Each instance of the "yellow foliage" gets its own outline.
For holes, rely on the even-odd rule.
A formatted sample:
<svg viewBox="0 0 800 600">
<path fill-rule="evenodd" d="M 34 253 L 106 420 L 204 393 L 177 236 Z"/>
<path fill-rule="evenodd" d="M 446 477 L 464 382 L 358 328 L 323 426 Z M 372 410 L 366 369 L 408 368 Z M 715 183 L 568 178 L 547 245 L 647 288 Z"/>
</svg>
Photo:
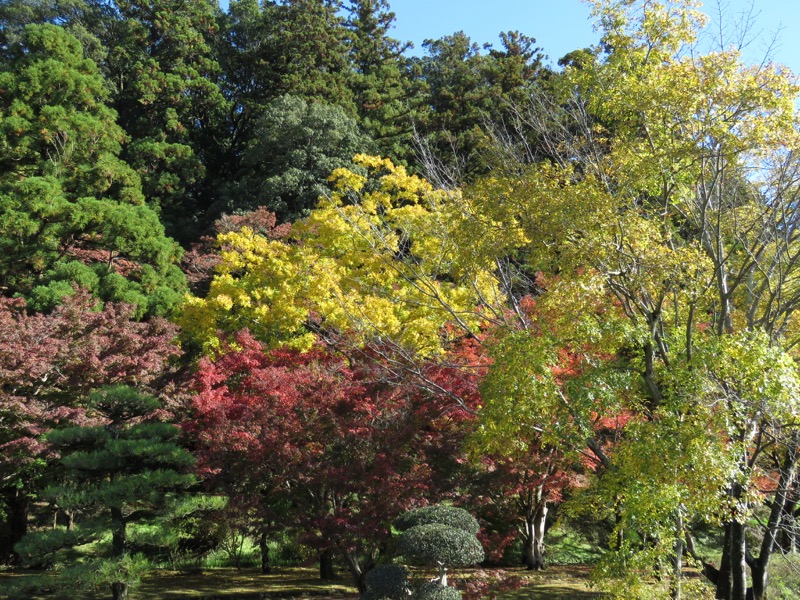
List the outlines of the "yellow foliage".
<svg viewBox="0 0 800 600">
<path fill-rule="evenodd" d="M 478 308 L 488 300 L 501 304 L 504 300 L 488 270 L 459 258 L 464 244 L 457 237 L 461 217 L 458 209 L 460 194 L 434 190 L 428 182 L 381 158 L 359 155 L 353 160 L 369 172 L 369 177 L 339 168 L 330 177 L 333 190 L 330 198 L 323 198 L 310 216 L 294 225 L 288 241 L 268 240 L 247 228 L 217 237 L 222 256 L 206 299 L 188 298 L 181 317 L 184 334 L 212 352 L 219 344 L 219 334 L 248 327 L 255 336 L 272 344 L 287 344 L 300 348 L 309 348 L 314 339 L 312 323 L 329 331 L 344 332 L 356 339 L 386 339 L 425 356 L 443 351 L 451 326 L 465 333 L 479 328 L 484 321 Z"/>
</svg>

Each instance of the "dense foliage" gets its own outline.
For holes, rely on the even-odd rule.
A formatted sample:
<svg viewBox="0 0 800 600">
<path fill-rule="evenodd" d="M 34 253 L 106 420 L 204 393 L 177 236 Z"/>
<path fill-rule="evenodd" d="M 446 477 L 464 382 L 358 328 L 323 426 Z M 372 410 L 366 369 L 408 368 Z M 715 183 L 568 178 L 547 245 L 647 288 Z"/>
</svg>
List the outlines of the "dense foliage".
<svg viewBox="0 0 800 600">
<path fill-rule="evenodd" d="M 695 591 L 724 600 L 764 599 L 775 557 L 800 548 L 800 378 L 797 370 L 800 294 L 798 87 L 791 72 L 767 61 L 750 67 L 733 48 L 710 49 L 702 40 L 704 17 L 693 0 L 588 0 L 603 37 L 599 47 L 575 50 L 551 67 L 533 38 L 518 31 L 500 33 L 498 46 L 476 44 L 461 31 L 425 43 L 417 56 L 391 34 L 394 15 L 387 0 L 232 0 L 225 12 L 212 0 L 8 0 L 0 9 L 0 560 L 66 569 L 87 585 L 109 585 L 119 599 L 159 551 L 126 543 L 129 524 L 157 539 L 182 539 L 184 557 L 225 547 L 238 557 L 244 540 L 255 539 L 267 572 L 275 545 L 291 540 L 297 556 L 316 556 L 324 579 L 344 564 L 364 597 L 407 597 L 407 572 L 388 564 L 396 554 L 439 567 L 483 560 L 482 541 L 494 560 L 522 560 L 530 570 L 546 567 L 548 531 L 557 516 L 597 546 L 596 574 L 617 597 L 678 598 Z M 417 597 L 456 597 L 440 580 L 416 589 Z M 208 503 L 177 502 L 187 485 Z M 687 561 L 702 571 L 704 582 L 686 578 Z"/>
</svg>

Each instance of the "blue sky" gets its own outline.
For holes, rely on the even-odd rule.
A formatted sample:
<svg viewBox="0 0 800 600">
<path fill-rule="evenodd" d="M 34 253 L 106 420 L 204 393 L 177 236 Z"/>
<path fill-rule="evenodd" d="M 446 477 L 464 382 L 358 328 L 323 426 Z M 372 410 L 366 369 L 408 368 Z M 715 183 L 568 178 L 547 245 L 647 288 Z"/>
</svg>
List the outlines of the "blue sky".
<svg viewBox="0 0 800 600">
<path fill-rule="evenodd" d="M 569 51 L 597 43 L 599 36 L 593 29 L 589 6 L 579 0 L 389 0 L 392 9 L 396 14 L 394 37 L 414 42 L 417 52 L 421 51 L 421 42 L 427 38 L 436 38 L 462 30 L 479 44 L 490 42 L 499 44 L 498 34 L 502 31 L 517 30 L 534 38 L 553 63 Z M 723 7 L 723 22 L 729 24 L 735 21 L 753 6 L 754 23 L 750 30 L 753 38 L 745 52 L 745 59 L 749 62 L 761 61 L 776 32 L 779 36 L 772 50 L 775 60 L 791 68 L 796 74 L 800 72 L 800 33 L 796 30 L 800 22 L 800 1 L 792 0 L 721 0 L 719 4 Z M 704 1 L 704 9 L 712 19 L 707 31 L 718 33 L 718 0 Z"/>
<path fill-rule="evenodd" d="M 393 37 L 415 43 L 415 52 L 422 53 L 422 41 L 429 38 L 434 39 L 462 30 L 474 41 L 480 44 L 488 42 L 499 44 L 498 34 L 502 31 L 517 30 L 534 38 L 553 63 L 569 51 L 595 44 L 600 37 L 593 30 L 588 5 L 578 0 L 388 0 L 397 17 Z M 723 21 L 730 23 L 752 6 L 755 18 L 751 31 L 754 38 L 746 50 L 744 59 L 750 62 L 760 62 L 776 33 L 778 37 L 772 53 L 775 60 L 789 67 L 796 74 L 800 74 L 800 0 L 709 0 L 704 2 L 706 12 L 713 18 L 708 31 L 718 31 L 717 24 L 718 5 L 722 5 L 725 17 Z M 227 7 L 227 0 L 220 0 L 223 8 Z"/>
</svg>

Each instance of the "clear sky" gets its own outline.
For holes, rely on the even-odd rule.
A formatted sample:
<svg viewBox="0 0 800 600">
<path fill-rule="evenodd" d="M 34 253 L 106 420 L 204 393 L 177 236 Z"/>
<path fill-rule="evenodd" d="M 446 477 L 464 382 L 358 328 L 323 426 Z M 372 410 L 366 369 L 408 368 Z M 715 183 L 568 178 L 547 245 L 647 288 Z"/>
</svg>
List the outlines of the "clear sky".
<svg viewBox="0 0 800 600">
<path fill-rule="evenodd" d="M 422 42 L 426 39 L 435 39 L 462 30 L 475 42 L 482 44 L 487 42 L 499 44 L 499 32 L 517 30 L 534 38 L 553 63 L 569 51 L 595 44 L 599 38 L 589 17 L 589 6 L 579 0 L 388 0 L 397 17 L 392 37 L 414 43 L 416 53 L 422 53 Z M 736 21 L 752 7 L 754 21 L 750 28 L 753 39 L 746 50 L 745 59 L 749 62 L 761 62 L 771 41 L 778 36 L 771 50 L 774 60 L 788 66 L 796 75 L 800 73 L 800 0 L 705 0 L 704 9 L 713 19 L 708 32 L 718 32 L 718 6 L 723 7 L 723 21 L 729 24 Z M 221 7 L 227 8 L 228 0 L 220 0 Z"/>
<path fill-rule="evenodd" d="M 593 29 L 589 6 L 579 0 L 389 0 L 392 9 L 396 14 L 394 37 L 415 43 L 415 52 L 421 52 L 422 40 L 429 38 L 434 39 L 462 30 L 474 41 L 480 44 L 488 42 L 499 44 L 498 34 L 502 31 L 517 30 L 534 38 L 553 63 L 569 51 L 595 44 L 600 37 Z M 721 5 L 728 33 L 732 32 L 730 24 L 737 21 L 752 8 L 754 21 L 750 29 L 752 40 L 746 50 L 745 59 L 750 62 L 760 61 L 777 32 L 778 38 L 772 50 L 775 60 L 788 66 L 796 73 L 800 73 L 800 0 L 719 0 L 704 1 L 704 10 L 713 19 L 707 28 L 710 35 L 718 33 L 719 9 Z"/>
</svg>

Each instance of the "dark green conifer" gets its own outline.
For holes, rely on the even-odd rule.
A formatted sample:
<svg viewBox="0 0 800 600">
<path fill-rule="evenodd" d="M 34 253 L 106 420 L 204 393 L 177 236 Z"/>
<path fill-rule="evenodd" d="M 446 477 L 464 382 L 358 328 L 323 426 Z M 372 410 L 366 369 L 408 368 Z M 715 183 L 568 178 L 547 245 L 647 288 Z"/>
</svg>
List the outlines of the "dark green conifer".
<svg viewBox="0 0 800 600">
<path fill-rule="evenodd" d="M 29 533 L 15 548 L 25 564 L 61 568 L 58 577 L 38 584 L 72 588 L 110 586 L 114 600 L 125 598 L 129 587 L 147 567 L 146 560 L 129 552 L 128 529 L 130 524 L 152 521 L 165 514 L 194 479 L 187 471 L 193 462 L 192 455 L 178 444 L 179 430 L 176 426 L 158 421 L 159 400 L 128 387 L 120 386 L 101 389 L 90 396 L 88 414 L 99 424 L 52 431 L 45 439 L 61 457 L 62 482 L 46 489 L 42 495 L 61 510 L 76 516 L 73 525 Z M 96 544 L 91 555 L 80 551 L 89 544 Z M 110 544 L 104 541 L 109 533 L 111 537 Z"/>
</svg>

